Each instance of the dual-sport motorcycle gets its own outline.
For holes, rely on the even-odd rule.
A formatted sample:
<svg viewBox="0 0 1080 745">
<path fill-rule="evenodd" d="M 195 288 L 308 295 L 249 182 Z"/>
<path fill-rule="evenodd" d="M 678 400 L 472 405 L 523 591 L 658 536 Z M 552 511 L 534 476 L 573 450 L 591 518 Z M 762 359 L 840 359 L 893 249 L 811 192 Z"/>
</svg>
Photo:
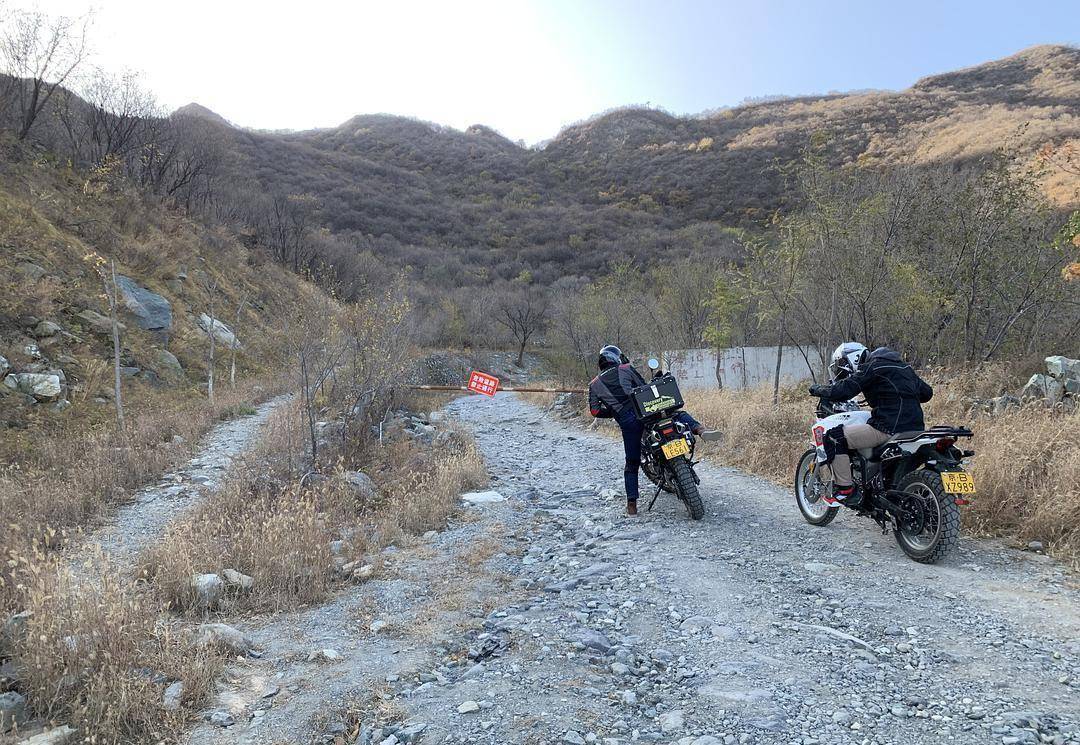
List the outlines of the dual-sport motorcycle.
<svg viewBox="0 0 1080 745">
<path fill-rule="evenodd" d="M 966 504 L 975 490 L 973 478 L 963 469 L 964 460 L 974 455 L 974 451 L 957 449 L 957 439 L 973 436 L 967 428 L 938 426 L 924 431 L 899 433 L 880 446 L 850 452 L 853 480 L 862 499 L 850 507 L 860 516 L 869 517 L 879 524 L 884 534 L 891 529 L 903 552 L 915 561 L 930 564 L 940 559 L 957 545 L 960 528 L 960 505 Z M 803 454 L 796 469 L 794 488 L 797 506 L 807 522 L 817 526 L 829 525 L 845 502 L 832 499 L 832 478 L 823 444 L 825 432 L 838 425 L 866 423 L 871 414 L 854 401 L 830 401 L 819 399 L 816 411 L 817 419 L 812 429 L 812 447 Z"/>
<path fill-rule="evenodd" d="M 639 418 L 643 425 L 641 466 L 648 479 L 658 488 L 648 506 L 650 511 L 662 491 L 673 494 L 684 503 L 692 519 L 699 520 L 704 516 L 703 502 L 698 489 L 700 479 L 694 470 L 695 437 L 688 426 L 674 418 L 684 404 L 676 379 L 670 372 L 662 373 L 657 359 L 648 359 L 648 366 L 654 373 L 651 382 L 632 390 L 632 400 Z"/>
</svg>

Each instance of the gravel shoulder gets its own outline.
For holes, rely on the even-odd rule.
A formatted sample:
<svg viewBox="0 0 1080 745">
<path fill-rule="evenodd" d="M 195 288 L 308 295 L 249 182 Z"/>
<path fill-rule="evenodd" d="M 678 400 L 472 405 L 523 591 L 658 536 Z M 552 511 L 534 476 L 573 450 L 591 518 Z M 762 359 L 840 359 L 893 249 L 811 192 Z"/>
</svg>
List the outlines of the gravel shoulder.
<svg viewBox="0 0 1080 745">
<path fill-rule="evenodd" d="M 511 394 L 457 399 L 446 410 L 471 429 L 488 460 L 493 489 L 507 499 L 465 508 L 446 530 L 380 555 L 376 578 L 345 591 L 329 605 L 240 624 L 262 650 L 261 658 L 237 661 L 222 684 L 219 702 L 236 723 L 224 728 L 206 723 L 195 730 L 191 742 L 478 743 L 800 743 L 1080 743 L 1080 608 L 1073 579 L 1054 561 L 966 538 L 947 563 L 928 567 L 912 562 L 870 522 L 843 515 L 824 530 L 803 523 L 787 490 L 731 469 L 701 464 L 706 519 L 692 523 L 681 505 L 665 494 L 653 510 L 634 520 L 621 515 L 621 447 L 605 436 L 568 428 Z"/>
</svg>

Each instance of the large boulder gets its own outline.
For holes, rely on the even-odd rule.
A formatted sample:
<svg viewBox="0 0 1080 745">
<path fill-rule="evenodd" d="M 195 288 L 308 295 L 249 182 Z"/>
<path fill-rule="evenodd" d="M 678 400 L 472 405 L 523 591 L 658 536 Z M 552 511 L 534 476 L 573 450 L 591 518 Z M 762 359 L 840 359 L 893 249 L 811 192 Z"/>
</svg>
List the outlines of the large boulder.
<svg viewBox="0 0 1080 745">
<path fill-rule="evenodd" d="M 4 385 L 11 389 L 31 396 L 38 401 L 53 401 L 60 397 L 62 390 L 61 379 L 58 374 L 25 373 L 9 374 L 4 380 Z"/>
<path fill-rule="evenodd" d="M 225 568 L 221 574 L 227 587 L 242 592 L 247 592 L 253 589 L 254 585 L 254 578 L 231 568 Z"/>
<path fill-rule="evenodd" d="M 116 281 L 120 296 L 120 300 L 127 312 L 131 314 L 140 328 L 151 331 L 168 332 L 172 326 L 172 312 L 170 303 L 162 296 L 142 287 L 128 277 L 118 275 Z"/>
<path fill-rule="evenodd" d="M 1045 358 L 1048 372 L 1052 378 L 1060 382 L 1067 394 L 1080 395 L 1080 360 L 1072 359 L 1063 356 L 1057 355 Z"/>
<path fill-rule="evenodd" d="M 1044 399 L 1050 403 L 1055 404 L 1061 401 L 1064 393 L 1064 386 L 1060 381 L 1050 376 L 1038 373 L 1031 376 L 1019 394 L 1022 399 Z"/>
<path fill-rule="evenodd" d="M 360 502 L 372 499 L 378 496 L 378 489 L 373 480 L 366 474 L 361 471 L 344 471 L 343 478 L 351 491 Z"/>
<path fill-rule="evenodd" d="M 198 326 L 208 335 L 213 334 L 216 343 L 224 347 L 231 348 L 235 343 L 239 347 L 235 334 L 228 326 L 217 319 L 213 318 L 205 313 L 201 313 L 197 322 Z"/>
<path fill-rule="evenodd" d="M 175 380 L 183 378 L 185 374 L 182 366 L 177 358 L 170 351 L 163 349 L 155 351 L 154 367 L 157 373 L 163 378 Z"/>
<path fill-rule="evenodd" d="M 41 320 L 34 328 L 32 332 L 33 336 L 38 339 L 43 339 L 52 337 L 61 332 L 61 327 L 54 322 L 46 320 Z"/>
<path fill-rule="evenodd" d="M 67 725 L 52 728 L 41 732 L 27 739 L 20 741 L 19 745 L 64 745 L 74 741 L 78 731 Z"/>
<path fill-rule="evenodd" d="M 31 262 L 20 262 L 15 267 L 15 271 L 25 279 L 31 281 L 35 281 L 44 277 L 48 273 L 45 269 L 39 265 Z"/>
<path fill-rule="evenodd" d="M 1048 373 L 1052 376 L 1059 379 L 1064 378 L 1075 378 L 1080 379 L 1080 360 L 1071 359 L 1060 355 L 1056 355 L 1045 358 L 1045 362 L 1047 366 Z"/>
<path fill-rule="evenodd" d="M 203 610 L 208 610 L 217 606 L 222 598 L 225 588 L 224 580 L 215 573 L 192 575 L 192 587 L 195 592 L 197 606 Z"/>
</svg>

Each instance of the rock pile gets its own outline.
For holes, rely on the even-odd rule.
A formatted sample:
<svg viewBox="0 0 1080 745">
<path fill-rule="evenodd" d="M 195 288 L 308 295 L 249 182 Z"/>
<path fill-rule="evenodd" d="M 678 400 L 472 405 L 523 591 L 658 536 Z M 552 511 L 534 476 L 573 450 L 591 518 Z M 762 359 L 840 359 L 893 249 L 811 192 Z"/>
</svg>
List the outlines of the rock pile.
<svg viewBox="0 0 1080 745">
<path fill-rule="evenodd" d="M 1049 407 L 1060 406 L 1068 410 L 1075 410 L 1080 402 L 1080 361 L 1057 355 L 1045 358 L 1047 373 L 1035 373 L 1017 394 L 1006 394 L 988 399 L 975 401 L 973 408 L 994 416 L 1001 416 L 1010 409 L 1019 407 L 1025 403 L 1034 403 L 1041 402 Z"/>
<path fill-rule="evenodd" d="M 1046 358 L 1047 374 L 1036 374 L 1031 377 L 1019 394 L 1020 399 L 1044 399 L 1048 405 L 1066 404 L 1075 407 L 1077 397 L 1080 396 L 1080 360 L 1070 359 L 1059 355 Z"/>
</svg>

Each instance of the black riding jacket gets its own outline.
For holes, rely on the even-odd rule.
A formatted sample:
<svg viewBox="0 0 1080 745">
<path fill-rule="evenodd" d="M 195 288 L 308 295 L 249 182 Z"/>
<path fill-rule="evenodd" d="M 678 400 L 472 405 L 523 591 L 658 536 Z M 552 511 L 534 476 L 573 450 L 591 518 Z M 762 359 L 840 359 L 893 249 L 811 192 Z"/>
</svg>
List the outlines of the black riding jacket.
<svg viewBox="0 0 1080 745">
<path fill-rule="evenodd" d="M 912 367 L 904 362 L 897 353 L 887 347 L 880 347 L 872 352 L 860 370 L 849 377 L 826 387 L 821 397 L 832 400 L 849 400 L 862 392 L 873 413 L 868 423 L 877 430 L 890 434 L 925 430 L 925 424 L 921 404 L 930 401 L 934 390 L 914 372 Z"/>
<path fill-rule="evenodd" d="M 602 418 L 618 417 L 628 406 L 632 406 L 630 399 L 633 388 L 646 384 L 639 372 L 630 363 L 607 368 L 591 381 L 589 388 L 589 406 L 592 416 Z"/>
</svg>

